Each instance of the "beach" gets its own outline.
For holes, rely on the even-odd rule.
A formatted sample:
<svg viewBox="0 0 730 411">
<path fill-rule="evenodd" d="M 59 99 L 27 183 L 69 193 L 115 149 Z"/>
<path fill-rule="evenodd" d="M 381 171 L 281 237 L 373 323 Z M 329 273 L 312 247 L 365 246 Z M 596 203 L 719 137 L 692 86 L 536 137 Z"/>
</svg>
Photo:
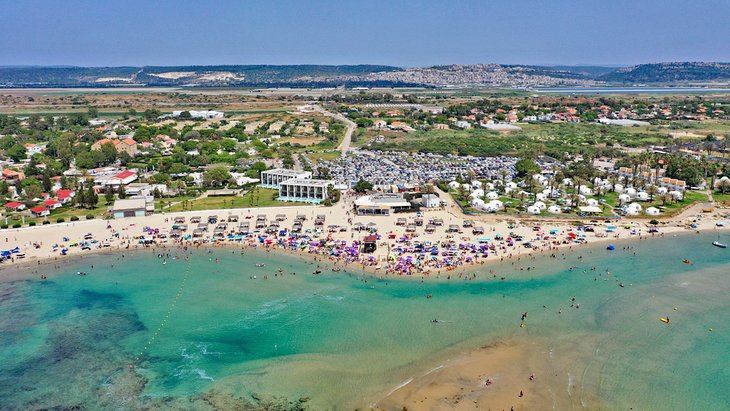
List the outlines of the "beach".
<svg viewBox="0 0 730 411">
<path fill-rule="evenodd" d="M 333 207 L 305 206 L 229 209 L 155 214 L 141 217 L 106 220 L 89 220 L 0 231 L 0 249 L 19 251 L 23 258 L 13 255 L 0 266 L 0 275 L 9 276 L 7 268 L 19 263 L 27 264 L 57 263 L 64 258 L 87 255 L 93 252 L 136 249 L 141 247 L 223 245 L 264 248 L 317 257 L 343 267 L 349 264 L 377 275 L 438 276 L 484 264 L 593 243 L 615 243 L 625 239 L 655 237 L 683 232 L 723 229 L 716 224 L 724 220 L 720 213 L 702 214 L 698 205 L 654 227 L 642 219 L 605 220 L 529 219 L 487 214 L 465 216 L 450 198 L 447 207 L 434 210 L 385 216 L 357 216 L 351 210 L 353 198 L 349 197 Z M 345 253 L 359 245 L 370 232 L 377 236 L 377 249 L 370 253 Z M 211 216 L 218 218 L 198 238 L 191 235 L 195 227 L 190 221 L 195 216 L 204 222 Z M 264 216 L 267 226 L 279 218 L 280 230 L 266 234 L 264 229 L 254 229 L 258 216 Z M 189 227 L 179 238 L 171 238 L 170 234 L 177 218 Z M 288 240 L 294 234 L 300 242 L 321 242 L 317 247 L 296 247 Z M 412 225 L 417 217 L 425 222 L 409 234 L 406 224 L 398 225 L 399 218 Z M 298 215 L 304 217 L 301 233 L 293 234 L 291 229 Z M 215 236 L 213 230 L 218 222 L 226 222 L 225 235 Z M 435 259 L 425 256 L 435 245 L 441 252 Z M 426 230 L 429 223 L 437 220 L 441 223 L 431 233 Z M 237 229 L 242 222 L 250 226 L 243 236 Z M 324 225 L 315 226 L 316 215 L 324 217 Z M 474 233 L 473 227 L 483 228 L 484 233 Z M 583 225 L 592 225 L 592 231 L 582 230 Z M 456 227 L 460 232 L 448 232 Z M 444 256 L 451 257 L 444 263 Z"/>
</svg>

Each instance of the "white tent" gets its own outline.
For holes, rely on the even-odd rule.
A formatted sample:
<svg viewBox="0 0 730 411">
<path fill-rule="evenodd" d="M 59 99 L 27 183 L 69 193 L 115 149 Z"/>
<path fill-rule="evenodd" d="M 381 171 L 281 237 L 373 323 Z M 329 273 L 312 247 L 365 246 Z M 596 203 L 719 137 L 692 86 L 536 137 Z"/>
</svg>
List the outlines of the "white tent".
<svg viewBox="0 0 730 411">
<path fill-rule="evenodd" d="M 658 187 L 657 190 L 657 194 L 662 195 L 667 193 L 668 191 L 669 190 L 665 187 Z"/>
<path fill-rule="evenodd" d="M 482 182 L 478 180 L 475 180 L 471 182 L 471 184 L 475 189 L 479 189 L 482 188 Z"/>
<path fill-rule="evenodd" d="M 624 190 L 624 193 L 632 197 L 633 198 L 636 194 L 637 193 L 636 189 L 632 187 L 629 187 Z"/>
<path fill-rule="evenodd" d="M 551 205 L 553 206 L 548 207 L 547 211 L 551 214 L 560 214 L 562 211 L 560 207 L 555 205 Z"/>
<path fill-rule="evenodd" d="M 619 202 L 623 204 L 628 203 L 631 199 L 631 197 L 627 194 L 619 194 L 618 198 Z"/>
<path fill-rule="evenodd" d="M 584 185 L 581 185 L 579 188 L 579 192 L 584 195 L 589 196 L 593 194 L 593 193 L 592 189 Z"/>
<path fill-rule="evenodd" d="M 467 192 L 471 191 L 472 187 L 470 184 L 465 184 L 467 183 L 463 184 L 462 183 L 462 188 Z"/>
<path fill-rule="evenodd" d="M 472 200 L 471 199 L 470 204 L 471 206 L 478 209 L 483 207 L 485 203 L 482 199 L 477 198 Z"/>
<path fill-rule="evenodd" d="M 543 201 L 545 201 L 547 197 L 546 194 L 542 193 L 537 193 L 536 196 L 536 200 Z"/>
<path fill-rule="evenodd" d="M 622 184 L 618 184 L 618 183 L 614 185 L 614 191 L 619 192 L 617 193 L 622 193 L 624 190 L 624 186 Z"/>
<path fill-rule="evenodd" d="M 487 204 L 493 207 L 497 210 L 499 210 L 503 208 L 504 206 L 503 202 L 499 200 L 492 200 Z"/>
<path fill-rule="evenodd" d="M 660 210 L 658 208 L 654 207 L 648 207 L 645 211 L 646 214 L 649 215 L 655 216 L 660 214 Z"/>
<path fill-rule="evenodd" d="M 636 199 L 642 201 L 648 201 L 650 198 L 649 194 L 645 192 L 641 191 L 643 192 L 638 192 L 636 195 Z"/>
<path fill-rule="evenodd" d="M 471 198 L 480 198 L 484 196 L 484 191 L 481 189 L 475 189 L 470 195 Z"/>
<path fill-rule="evenodd" d="M 540 209 L 537 207 L 533 205 L 527 207 L 527 213 L 532 214 L 538 214 L 540 213 Z"/>
<path fill-rule="evenodd" d="M 599 202 L 595 199 L 587 199 L 586 202 L 587 205 L 590 206 L 598 206 Z"/>
<path fill-rule="evenodd" d="M 486 194 L 486 198 L 490 200 L 495 200 L 499 198 L 498 192 L 492 191 Z"/>
<path fill-rule="evenodd" d="M 545 210 L 547 207 L 545 203 L 541 201 L 536 201 L 533 205 L 539 209 L 540 210 Z"/>
<path fill-rule="evenodd" d="M 668 194 L 676 200 L 680 200 L 684 197 L 682 192 L 673 190 L 674 191 L 669 191 Z"/>
<path fill-rule="evenodd" d="M 450 189 L 455 190 L 459 188 L 460 184 L 458 182 L 454 181 L 453 181 L 448 184 L 448 185 Z"/>
</svg>

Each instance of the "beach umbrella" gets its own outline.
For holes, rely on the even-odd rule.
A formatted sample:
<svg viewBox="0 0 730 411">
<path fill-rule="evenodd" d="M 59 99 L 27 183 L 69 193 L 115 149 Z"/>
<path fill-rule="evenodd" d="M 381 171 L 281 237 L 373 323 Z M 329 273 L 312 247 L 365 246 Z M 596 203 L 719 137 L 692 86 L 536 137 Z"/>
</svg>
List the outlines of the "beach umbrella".
<svg viewBox="0 0 730 411">
<path fill-rule="evenodd" d="M 609 245 L 607 248 L 607 250 L 611 251 L 615 250 L 615 246 L 613 245 Z"/>
</svg>

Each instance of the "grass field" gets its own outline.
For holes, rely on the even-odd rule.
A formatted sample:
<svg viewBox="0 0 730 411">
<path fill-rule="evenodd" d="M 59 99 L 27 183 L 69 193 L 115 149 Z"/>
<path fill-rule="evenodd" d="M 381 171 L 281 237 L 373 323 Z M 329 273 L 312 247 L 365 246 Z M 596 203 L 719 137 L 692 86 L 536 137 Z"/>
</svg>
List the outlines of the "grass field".
<svg viewBox="0 0 730 411">
<path fill-rule="evenodd" d="M 239 196 L 226 196 L 206 197 L 201 199 L 188 201 L 180 204 L 175 205 L 167 209 L 168 212 L 183 211 L 194 211 L 216 209 L 251 208 L 262 207 L 270 207 L 300 205 L 306 205 L 306 203 L 286 202 L 276 200 L 279 191 L 271 189 L 255 188 Z"/>
</svg>

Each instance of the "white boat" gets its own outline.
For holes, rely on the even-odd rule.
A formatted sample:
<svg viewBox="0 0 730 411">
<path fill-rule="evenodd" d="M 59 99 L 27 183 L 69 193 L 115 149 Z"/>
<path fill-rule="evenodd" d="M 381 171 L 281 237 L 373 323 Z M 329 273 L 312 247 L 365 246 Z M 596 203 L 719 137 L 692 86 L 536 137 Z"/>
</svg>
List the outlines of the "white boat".
<svg viewBox="0 0 730 411">
<path fill-rule="evenodd" d="M 722 248 L 727 248 L 727 244 L 721 243 L 718 241 L 714 241 L 712 244 L 717 247 Z"/>
</svg>

